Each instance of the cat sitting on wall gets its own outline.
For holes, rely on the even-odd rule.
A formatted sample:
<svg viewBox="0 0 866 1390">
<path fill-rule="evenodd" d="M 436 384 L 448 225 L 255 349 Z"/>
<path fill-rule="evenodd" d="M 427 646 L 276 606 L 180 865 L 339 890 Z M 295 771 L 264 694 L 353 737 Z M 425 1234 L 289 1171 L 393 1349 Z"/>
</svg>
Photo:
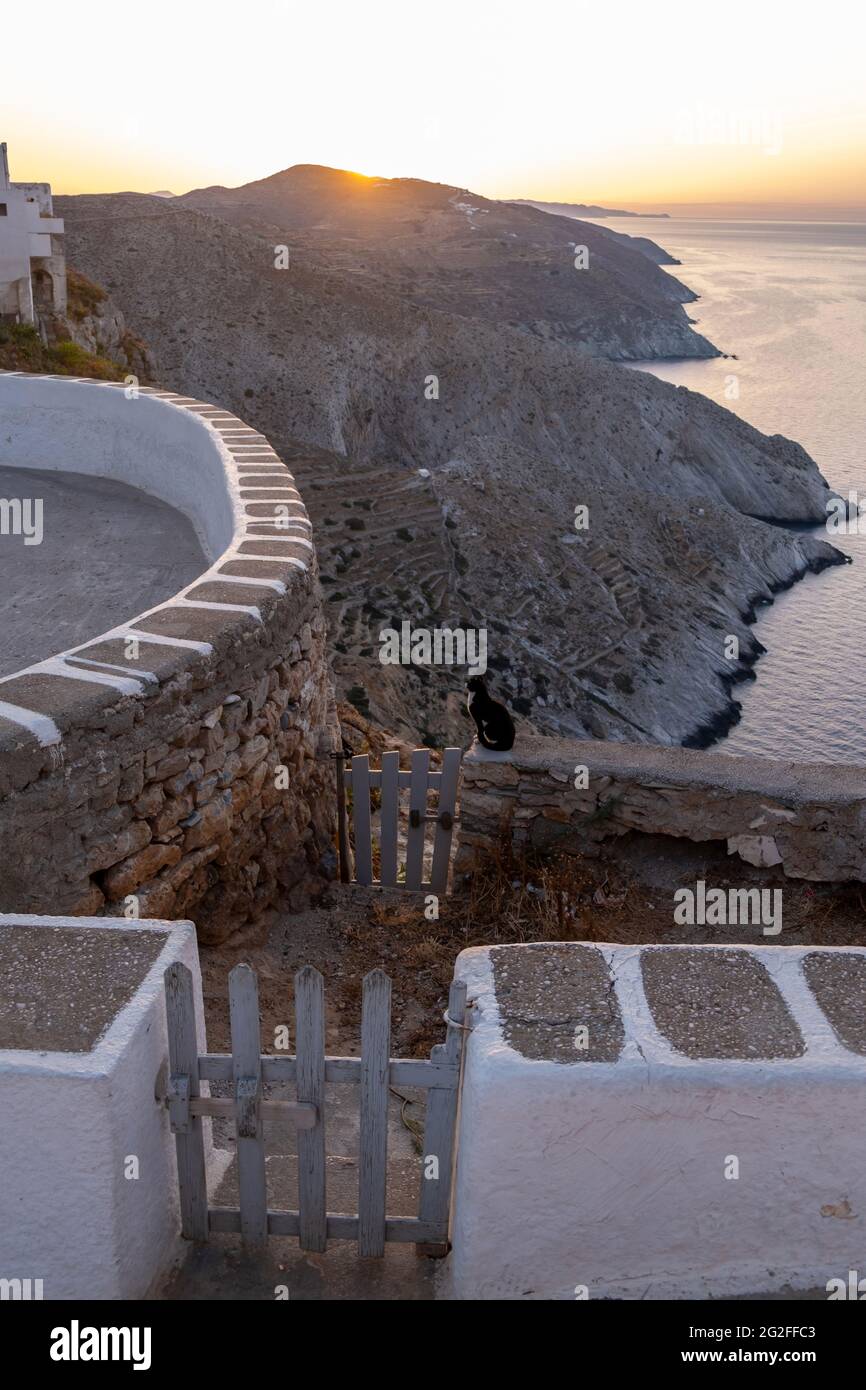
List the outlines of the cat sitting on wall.
<svg viewBox="0 0 866 1390">
<path fill-rule="evenodd" d="M 485 678 L 481 675 L 474 675 L 467 681 L 467 688 L 470 693 L 467 709 L 476 726 L 478 742 L 484 747 L 492 751 L 507 751 L 512 748 L 515 740 L 515 724 L 506 706 L 492 697 L 487 688 Z"/>
</svg>

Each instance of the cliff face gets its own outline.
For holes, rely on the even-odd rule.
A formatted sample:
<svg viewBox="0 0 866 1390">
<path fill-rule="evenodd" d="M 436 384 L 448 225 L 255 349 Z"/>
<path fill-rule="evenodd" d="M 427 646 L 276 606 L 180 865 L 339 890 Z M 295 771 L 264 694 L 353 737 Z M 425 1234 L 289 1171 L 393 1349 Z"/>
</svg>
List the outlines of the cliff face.
<svg viewBox="0 0 866 1390">
<path fill-rule="evenodd" d="M 134 194 L 59 200 L 73 260 L 109 290 L 156 349 L 167 384 L 235 409 L 269 436 L 297 477 L 313 520 L 331 621 L 332 656 L 341 693 L 388 729 L 435 743 L 468 735 L 460 694 L 466 671 L 382 666 L 378 658 L 382 627 L 457 625 L 488 629 L 493 683 L 523 717 L 545 732 L 656 742 L 699 741 L 731 715 L 730 683 L 746 674 L 758 648 L 747 626 L 753 606 L 807 571 L 842 558 L 826 543 L 757 518 L 819 523 L 825 518 L 826 483 L 801 447 L 779 436 L 768 438 L 701 396 L 589 356 L 565 344 L 481 318 L 437 312 L 382 289 L 382 268 L 370 282 L 295 257 L 287 271 L 274 269 L 273 241 L 184 206 Z M 575 530 L 577 506 L 588 507 L 589 529 Z M 740 640 L 740 658 L 729 656 L 730 636 Z M 616 334 L 619 307 L 604 331 Z"/>
<path fill-rule="evenodd" d="M 135 375 L 143 382 L 154 381 L 157 371 L 156 362 L 147 344 L 128 327 L 123 313 L 100 285 L 95 284 L 80 273 L 70 268 L 67 275 L 68 301 L 66 321 L 54 327 L 54 336 L 65 335 L 89 352 L 112 361 L 125 372 Z"/>
</svg>

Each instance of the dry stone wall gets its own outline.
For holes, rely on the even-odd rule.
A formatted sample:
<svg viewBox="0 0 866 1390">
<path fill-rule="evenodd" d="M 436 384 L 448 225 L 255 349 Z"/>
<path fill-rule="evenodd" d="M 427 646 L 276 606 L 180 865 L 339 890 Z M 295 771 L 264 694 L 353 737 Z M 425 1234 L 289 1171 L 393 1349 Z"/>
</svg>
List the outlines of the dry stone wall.
<svg viewBox="0 0 866 1390">
<path fill-rule="evenodd" d="M 866 881 L 866 769 L 838 764 L 804 764 L 736 757 L 698 750 L 617 743 L 520 737 L 511 753 L 497 754 L 475 748 L 464 760 L 457 872 L 468 872 L 487 851 L 503 842 L 539 851 L 599 854 L 605 845 L 629 834 L 665 835 L 695 842 L 718 841 L 755 867 L 779 867 L 788 877 L 830 882 Z"/>
<path fill-rule="evenodd" d="M 284 888 L 300 900 L 333 872 L 335 707 L 325 648 L 325 627 L 310 525 L 292 477 L 263 437 L 220 408 L 154 390 L 128 401 L 122 385 L 0 375 L 0 462 L 27 468 L 65 467 L 123 478 L 182 507 L 191 516 L 214 563 L 197 581 L 164 604 L 77 648 L 0 681 L 0 911 L 196 919 L 201 939 L 214 944 L 244 931 Z M 83 469 L 78 445 L 93 439 L 90 470 Z"/>
</svg>

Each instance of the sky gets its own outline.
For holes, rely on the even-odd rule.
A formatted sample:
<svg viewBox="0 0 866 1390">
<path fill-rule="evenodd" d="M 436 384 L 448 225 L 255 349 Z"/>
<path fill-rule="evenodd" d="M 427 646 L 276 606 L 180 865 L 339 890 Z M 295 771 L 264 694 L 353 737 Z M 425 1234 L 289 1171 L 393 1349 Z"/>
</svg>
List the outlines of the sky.
<svg viewBox="0 0 866 1390">
<path fill-rule="evenodd" d="M 8 142 L 12 179 L 51 182 L 55 193 L 168 190 L 178 193 L 209 184 L 239 185 L 298 163 L 323 164 L 383 177 L 412 176 L 464 187 L 490 197 L 525 197 L 660 210 L 674 204 L 840 205 L 866 208 L 866 85 L 863 70 L 866 7 L 853 0 L 725 0 L 668 0 L 660 6 L 634 0 L 438 0 L 425 6 L 408 0 L 243 0 L 153 0 L 133 8 L 108 0 L 39 0 L 38 13 L 25 5 L 3 7 L 0 138 Z"/>
</svg>

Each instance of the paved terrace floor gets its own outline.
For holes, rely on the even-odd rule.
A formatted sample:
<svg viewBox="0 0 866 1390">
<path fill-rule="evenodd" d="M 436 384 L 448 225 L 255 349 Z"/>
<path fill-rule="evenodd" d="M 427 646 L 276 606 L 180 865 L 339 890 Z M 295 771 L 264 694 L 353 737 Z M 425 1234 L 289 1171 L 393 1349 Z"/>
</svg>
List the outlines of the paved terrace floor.
<svg viewBox="0 0 866 1390">
<path fill-rule="evenodd" d="M 7 510 L 0 505 L 0 678 L 77 645 L 167 599 L 198 576 L 208 565 L 189 519 L 171 507 L 125 484 L 78 474 L 0 467 L 0 499 L 42 499 L 42 543 L 25 545 L 24 536 L 8 534 Z"/>
</svg>

